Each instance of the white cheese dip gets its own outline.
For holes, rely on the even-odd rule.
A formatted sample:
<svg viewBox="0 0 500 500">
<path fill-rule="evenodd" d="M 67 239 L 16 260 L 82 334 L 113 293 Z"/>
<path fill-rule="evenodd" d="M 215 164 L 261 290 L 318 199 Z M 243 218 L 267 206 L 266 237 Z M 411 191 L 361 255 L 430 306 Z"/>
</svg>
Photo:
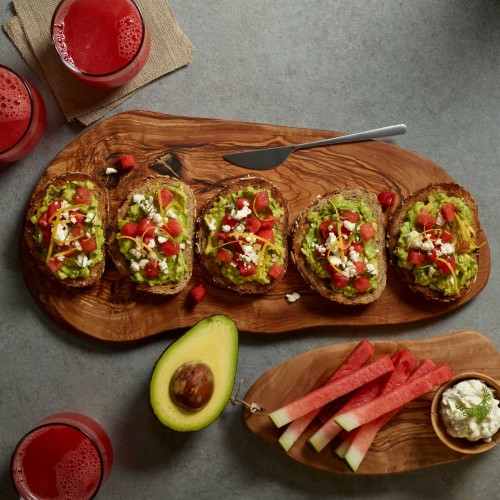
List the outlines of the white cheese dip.
<svg viewBox="0 0 500 500">
<path fill-rule="evenodd" d="M 452 436 L 461 438 L 465 438 L 471 441 L 483 440 L 487 442 L 491 441 L 492 436 L 500 429 L 500 414 L 499 401 L 494 397 L 495 395 L 493 391 L 481 381 L 476 379 L 462 381 L 444 391 L 441 399 L 440 414 L 448 433 Z M 484 418 L 482 421 L 472 414 L 468 414 L 466 409 L 481 406 L 484 408 L 487 405 L 492 408 L 488 411 L 488 407 L 484 412 Z M 484 387 L 488 392 L 489 398 L 485 401 Z"/>
</svg>

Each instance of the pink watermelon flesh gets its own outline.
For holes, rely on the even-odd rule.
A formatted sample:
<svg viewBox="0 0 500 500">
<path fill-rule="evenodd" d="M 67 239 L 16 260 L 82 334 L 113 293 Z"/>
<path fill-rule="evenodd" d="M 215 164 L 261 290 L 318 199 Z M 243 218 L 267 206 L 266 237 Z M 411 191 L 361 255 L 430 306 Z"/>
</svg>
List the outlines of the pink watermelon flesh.
<svg viewBox="0 0 500 500">
<path fill-rule="evenodd" d="M 381 377 L 359 388 L 349 399 L 335 415 L 338 415 L 357 407 L 367 402 L 372 400 L 388 387 L 394 387 L 400 380 L 405 382 L 418 360 L 411 352 L 401 347 L 392 357 L 393 362 L 395 367 L 394 371 L 384 377 Z M 311 436 L 307 443 L 316 451 L 320 452 L 335 438 L 342 429 L 333 419 L 330 419 Z"/>
<path fill-rule="evenodd" d="M 375 347 L 367 339 L 362 339 L 355 347 L 351 353 L 334 373 L 326 383 L 330 383 L 358 369 L 365 364 L 368 360 L 375 352 Z M 290 424 L 280 437 L 279 442 L 284 449 L 288 452 L 291 447 L 317 415 L 321 409 L 316 409 L 290 423 Z"/>
<path fill-rule="evenodd" d="M 402 406 L 373 420 L 353 430 L 335 451 L 339 457 L 344 458 L 353 472 L 356 472 L 365 456 L 372 444 L 379 430 L 397 414 L 401 411 Z M 437 367 L 430 359 L 424 359 L 407 380 L 411 381 L 430 372 Z"/>
<path fill-rule="evenodd" d="M 439 385 L 451 379 L 452 373 L 448 364 L 443 364 L 427 374 L 407 382 L 401 385 L 389 393 L 382 395 L 367 403 L 350 411 L 334 417 L 336 423 L 346 430 L 350 431 L 382 415 L 398 408 L 423 395 L 430 391 L 434 386 Z"/>
<path fill-rule="evenodd" d="M 390 356 L 384 355 L 371 363 L 341 378 L 323 386 L 316 390 L 309 393 L 304 396 L 269 414 L 269 416 L 273 422 L 278 428 L 317 409 L 321 408 L 332 401 L 393 370 L 394 366 Z"/>
</svg>

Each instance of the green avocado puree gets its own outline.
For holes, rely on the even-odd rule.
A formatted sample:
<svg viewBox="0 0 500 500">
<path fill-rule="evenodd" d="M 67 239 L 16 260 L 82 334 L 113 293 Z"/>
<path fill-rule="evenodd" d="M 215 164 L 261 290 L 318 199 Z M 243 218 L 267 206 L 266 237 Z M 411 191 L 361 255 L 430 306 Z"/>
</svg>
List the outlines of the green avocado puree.
<svg viewBox="0 0 500 500">
<path fill-rule="evenodd" d="M 284 265 L 285 253 L 282 233 L 273 226 L 273 232 L 275 241 L 273 246 L 268 246 L 265 252 L 265 256 L 258 258 L 262 265 L 257 265 L 255 274 L 244 276 L 239 272 L 239 267 L 232 262 L 228 264 L 219 261 L 216 257 L 218 248 L 231 248 L 231 244 L 225 245 L 221 242 L 218 235 L 222 232 L 230 233 L 234 231 L 244 233 L 248 232 L 245 226 L 245 216 L 234 229 L 226 232 L 223 223 L 223 218 L 230 211 L 237 210 L 236 199 L 241 198 L 254 199 L 255 195 L 264 190 L 247 187 L 235 193 L 219 199 L 213 205 L 203 219 L 210 230 L 207 246 L 204 251 L 219 266 L 221 274 L 229 281 L 237 285 L 252 282 L 263 284 L 267 284 L 271 281 L 268 272 L 273 264 Z M 272 196 L 270 190 L 266 190 L 271 204 L 265 213 L 269 212 L 278 221 L 284 214 L 284 210 Z M 255 253 L 250 251 L 254 258 L 262 247 L 261 241 L 254 241 Z M 248 206 L 253 211 L 248 217 L 255 216 L 252 206 Z"/>
<path fill-rule="evenodd" d="M 377 290 L 378 250 L 374 243 L 375 237 L 365 242 L 359 233 L 359 227 L 367 221 L 377 230 L 377 223 L 369 206 L 362 200 L 353 201 L 344 199 L 340 194 L 331 199 L 329 203 L 324 205 L 318 210 L 310 211 L 306 218 L 309 228 L 302 243 L 301 251 L 305 258 L 310 271 L 319 278 L 327 280 L 333 291 L 351 297 L 359 293 L 351 280 L 348 285 L 342 288 L 336 288 L 330 274 L 325 268 L 326 256 L 318 257 L 318 249 L 322 244 L 322 237 L 319 227 L 325 220 L 338 221 L 340 214 L 344 209 L 360 213 L 360 219 L 353 230 L 354 236 L 353 241 L 363 245 L 364 263 L 374 272 L 364 273 L 370 283 L 370 291 Z M 348 258 L 337 267 L 344 272 Z"/>
<path fill-rule="evenodd" d="M 120 231 L 127 222 L 139 223 L 143 219 L 148 218 L 155 222 L 155 243 L 153 248 L 149 249 L 150 243 L 146 246 L 141 244 L 142 238 L 138 235 L 134 241 L 119 234 L 118 241 L 120 251 L 130 264 L 130 276 L 133 282 L 145 283 L 151 286 L 163 285 L 169 283 L 179 282 L 187 272 L 188 267 L 183 249 L 186 245 L 191 244 L 190 237 L 189 216 L 187 206 L 187 197 L 182 186 L 169 186 L 168 190 L 174 195 L 168 206 L 163 207 L 163 222 L 157 201 L 157 191 L 148 192 L 142 201 L 133 203 L 129 207 L 126 218 L 118 220 L 118 227 Z M 173 218 L 182 226 L 182 233 L 172 238 L 181 248 L 175 255 L 166 255 L 160 247 L 166 236 L 165 232 L 158 229 Z M 154 261 L 158 262 L 161 270 L 157 276 L 153 277 L 146 275 L 145 264 L 148 259 L 148 254 L 154 257 Z"/>
<path fill-rule="evenodd" d="M 444 191 L 430 196 L 426 202 L 418 201 L 412 206 L 408 212 L 406 220 L 401 227 L 398 241 L 394 254 L 397 258 L 397 265 L 412 272 L 416 283 L 423 286 L 427 286 L 431 289 L 440 292 L 445 296 L 451 296 L 456 294 L 472 280 L 478 271 L 478 264 L 473 252 L 478 248 L 474 241 L 474 235 L 471 225 L 473 215 L 466 203 L 460 198 L 448 196 Z M 426 262 L 425 265 L 414 265 L 407 260 L 414 240 L 409 234 L 413 232 L 422 233 L 424 229 L 416 222 L 422 210 L 425 210 L 437 219 L 437 223 L 443 228 L 449 228 L 453 234 L 453 244 L 455 248 L 460 240 L 467 240 L 471 244 L 467 251 L 454 251 L 452 255 L 457 265 L 454 273 L 442 273 L 435 265 Z M 449 203 L 454 204 L 456 217 L 452 222 L 446 222 L 440 218 L 441 207 Z"/>
<path fill-rule="evenodd" d="M 97 197 L 93 195 L 89 204 L 79 204 L 78 210 L 83 214 L 88 216 L 83 222 L 86 235 L 96 238 L 97 248 L 86 255 L 87 259 L 83 259 L 83 252 L 77 252 L 70 256 L 63 256 L 63 266 L 53 274 L 60 280 L 88 277 L 93 267 L 105 258 L 101 248 L 104 244 L 104 231 L 102 223 L 98 216 L 99 207 Z M 45 262 L 47 257 L 49 248 L 41 244 L 43 238 L 41 229 L 38 227 L 37 222 L 42 214 L 47 210 L 51 202 L 58 199 L 62 200 L 68 204 L 68 210 L 71 211 L 71 206 L 78 204 L 72 200 L 78 187 L 82 187 L 92 192 L 95 188 L 93 183 L 89 181 L 70 181 L 61 188 L 51 184 L 47 189 L 41 205 L 31 220 L 35 227 L 34 238 L 38 246 L 41 260 Z M 64 212 L 60 215 L 62 219 L 66 218 L 68 212 Z M 57 252 L 54 245 L 53 255 Z M 68 225 L 72 226 L 69 221 Z"/>
</svg>

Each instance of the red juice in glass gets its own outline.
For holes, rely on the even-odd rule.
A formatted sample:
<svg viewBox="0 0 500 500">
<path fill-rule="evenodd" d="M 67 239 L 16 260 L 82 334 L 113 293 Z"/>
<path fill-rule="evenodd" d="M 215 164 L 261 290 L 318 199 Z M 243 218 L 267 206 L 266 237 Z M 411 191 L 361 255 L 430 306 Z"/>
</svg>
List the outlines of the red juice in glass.
<svg viewBox="0 0 500 500">
<path fill-rule="evenodd" d="M 12 456 L 11 465 L 11 476 L 15 489 L 23 499 L 34 499 L 38 500 L 59 499 L 83 500 L 93 498 L 107 479 L 111 470 L 113 459 L 113 451 L 108 437 L 100 425 L 90 418 L 80 414 L 68 412 L 53 415 L 44 419 L 19 442 Z"/>
<path fill-rule="evenodd" d="M 27 155 L 38 143 L 45 129 L 46 121 L 46 109 L 42 98 L 38 91 L 33 85 L 5 66 L 0 65 L 0 163 L 13 162 Z"/>
<path fill-rule="evenodd" d="M 151 42 L 149 32 L 143 20 L 141 12 L 134 0 L 62 0 L 55 11 L 52 20 L 52 38 L 55 47 L 66 67 L 78 78 L 88 84 L 98 87 L 116 87 L 126 83 L 136 76 L 143 67 L 149 55 Z"/>
</svg>

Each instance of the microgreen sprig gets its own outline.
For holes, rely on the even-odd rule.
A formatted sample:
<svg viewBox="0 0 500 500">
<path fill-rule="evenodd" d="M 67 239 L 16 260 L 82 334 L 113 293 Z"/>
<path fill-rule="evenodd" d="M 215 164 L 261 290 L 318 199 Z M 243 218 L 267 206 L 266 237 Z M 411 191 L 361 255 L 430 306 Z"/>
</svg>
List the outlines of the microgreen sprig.
<svg viewBox="0 0 500 500">
<path fill-rule="evenodd" d="M 466 407 L 463 405 L 458 405 L 457 409 L 463 413 L 463 415 L 471 418 L 475 418 L 479 425 L 487 418 L 493 407 L 488 403 L 492 398 L 491 393 L 484 384 L 482 387 L 482 398 L 481 402 L 477 405 L 472 407 Z"/>
</svg>

